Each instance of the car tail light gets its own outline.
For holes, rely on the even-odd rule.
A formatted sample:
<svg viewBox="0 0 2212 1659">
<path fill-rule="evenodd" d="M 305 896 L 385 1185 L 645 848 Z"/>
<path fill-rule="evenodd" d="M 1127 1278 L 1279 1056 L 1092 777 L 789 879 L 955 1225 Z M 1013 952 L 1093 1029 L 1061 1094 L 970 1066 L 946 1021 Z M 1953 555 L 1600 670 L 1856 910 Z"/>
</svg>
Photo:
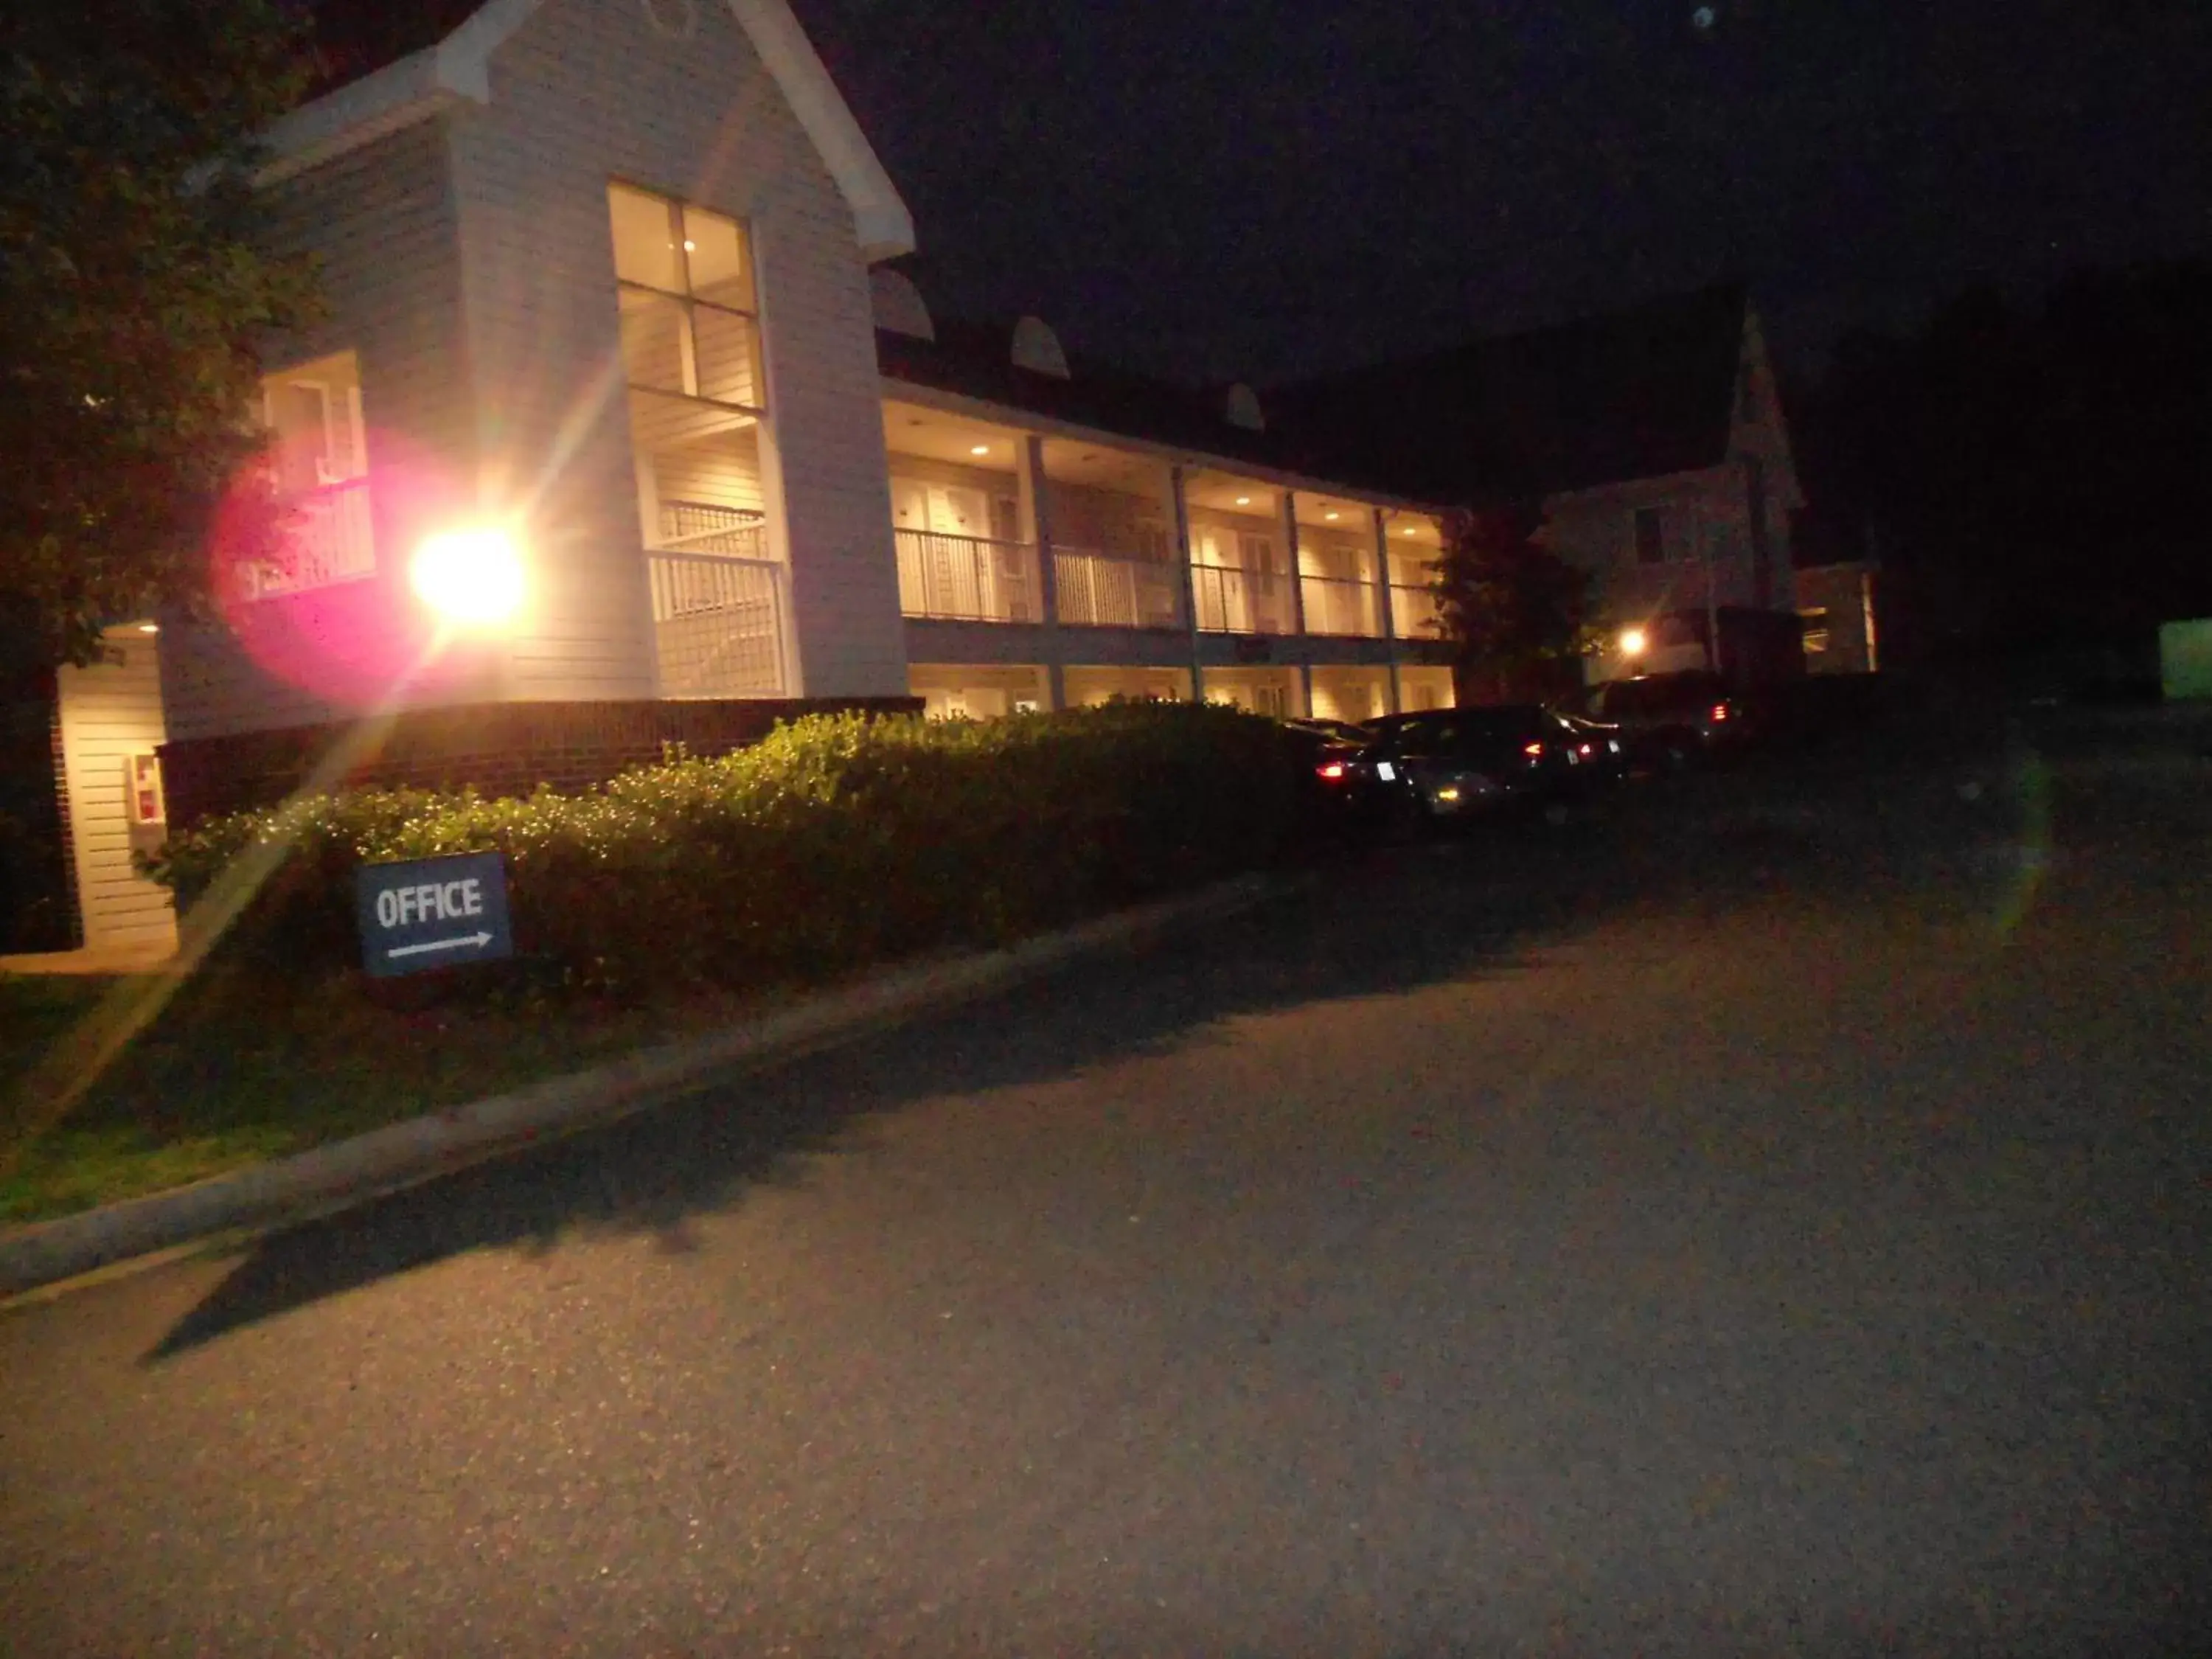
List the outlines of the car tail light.
<svg viewBox="0 0 2212 1659">
<path fill-rule="evenodd" d="M 1524 744 L 1523 754 L 1532 757 L 1541 757 L 1545 752 L 1545 744 L 1539 740 Z"/>
<path fill-rule="evenodd" d="M 1347 769 L 1342 762 L 1330 762 L 1317 767 L 1317 775 L 1326 781 L 1338 781 L 1346 777 Z"/>
<path fill-rule="evenodd" d="M 1715 722 L 1723 722 L 1730 718 L 1731 709 L 1726 702 L 1715 704 L 1711 712 L 1711 720 Z"/>
<path fill-rule="evenodd" d="M 1594 746 L 1589 744 L 1586 743 L 1580 745 L 1578 752 L 1582 757 L 1586 758 L 1593 756 L 1595 752 Z"/>
</svg>

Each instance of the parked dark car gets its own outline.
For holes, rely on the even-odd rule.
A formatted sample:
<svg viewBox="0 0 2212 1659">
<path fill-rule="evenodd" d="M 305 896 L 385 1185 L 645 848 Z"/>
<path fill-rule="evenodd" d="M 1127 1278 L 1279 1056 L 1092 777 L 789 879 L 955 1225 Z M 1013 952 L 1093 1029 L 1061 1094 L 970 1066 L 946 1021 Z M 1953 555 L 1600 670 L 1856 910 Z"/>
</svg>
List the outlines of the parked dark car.
<svg viewBox="0 0 2212 1659">
<path fill-rule="evenodd" d="M 1372 734 L 1350 726 L 1351 739 L 1320 727 L 1322 723 L 1285 720 L 1281 723 L 1291 750 L 1297 759 L 1316 825 L 1325 833 L 1352 840 L 1370 839 L 1382 820 L 1383 803 L 1378 799 L 1373 777 L 1356 763 Z"/>
<path fill-rule="evenodd" d="M 1609 781 L 1620 780 L 1629 769 L 1628 745 L 1619 726 L 1556 708 L 1554 712 L 1578 738 L 1577 755 L 1583 764 L 1595 768 L 1596 775 Z"/>
<path fill-rule="evenodd" d="M 1705 670 L 1688 670 L 1609 681 L 1593 690 L 1589 706 L 1592 718 L 1617 727 L 1632 764 L 1675 770 L 1701 759 L 1720 758 L 1735 753 L 1753 739 L 1759 723 L 1753 708 L 1718 676 Z"/>
<path fill-rule="evenodd" d="M 1434 825 L 1514 809 L 1540 811 L 1548 817 L 1561 817 L 1602 779 L 1599 768 L 1583 763 L 1584 738 L 1559 716 L 1539 705 L 1435 710 L 1388 716 L 1368 724 L 1374 738 L 1364 748 L 1331 758 L 1330 764 L 1342 768 L 1340 783 L 1379 805 L 1386 818 L 1407 825 Z"/>
</svg>

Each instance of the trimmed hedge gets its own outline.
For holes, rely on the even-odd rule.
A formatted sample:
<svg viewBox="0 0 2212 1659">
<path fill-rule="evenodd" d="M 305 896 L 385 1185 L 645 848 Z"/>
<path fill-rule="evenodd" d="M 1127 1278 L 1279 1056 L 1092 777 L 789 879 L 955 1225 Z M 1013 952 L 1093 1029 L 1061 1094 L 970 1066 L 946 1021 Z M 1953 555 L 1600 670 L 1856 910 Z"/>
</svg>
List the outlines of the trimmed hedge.
<svg viewBox="0 0 2212 1659">
<path fill-rule="evenodd" d="M 1297 742 L 1273 722 L 1215 706 L 1112 704 L 978 724 L 926 722 L 917 718 L 815 717 L 779 727 L 762 743 L 714 759 L 670 758 L 577 796 L 543 791 L 525 800 L 382 789 L 302 799 L 274 809 L 210 820 L 176 837 L 146 867 L 188 906 L 239 853 L 257 841 L 290 839 L 293 848 L 240 917 L 222 947 L 289 969 L 337 967 L 356 960 L 352 872 L 359 863 L 493 849 L 505 854 L 518 950 L 558 966 L 568 982 L 605 990 L 748 983 L 821 974 L 943 945 L 996 941 L 1273 861 L 1303 842 L 1311 798 Z"/>
</svg>

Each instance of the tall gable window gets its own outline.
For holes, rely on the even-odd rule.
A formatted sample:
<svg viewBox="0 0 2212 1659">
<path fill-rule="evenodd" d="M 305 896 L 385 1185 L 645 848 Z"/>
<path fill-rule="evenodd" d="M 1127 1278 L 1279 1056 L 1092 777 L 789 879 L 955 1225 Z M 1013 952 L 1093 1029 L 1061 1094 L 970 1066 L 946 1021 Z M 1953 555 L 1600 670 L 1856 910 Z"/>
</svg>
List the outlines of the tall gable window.
<svg viewBox="0 0 2212 1659">
<path fill-rule="evenodd" d="M 374 572 L 367 450 L 358 357 L 347 350 L 269 374 L 263 381 L 259 415 L 270 436 L 269 467 L 279 501 L 289 512 L 283 557 L 244 572 L 245 592 L 254 599 L 322 587 L 371 576 Z"/>
<path fill-rule="evenodd" d="M 765 471 L 770 453 L 752 246 L 738 220 L 636 185 L 616 182 L 607 190 L 620 328 L 642 537 L 650 580 L 662 696 L 710 697 L 781 695 L 781 568 L 775 563 Z"/>
<path fill-rule="evenodd" d="M 609 190 L 627 375 L 633 387 L 701 399 L 757 414 L 765 407 L 758 366 L 757 311 L 750 254 L 743 228 L 732 219 L 618 184 Z"/>
</svg>

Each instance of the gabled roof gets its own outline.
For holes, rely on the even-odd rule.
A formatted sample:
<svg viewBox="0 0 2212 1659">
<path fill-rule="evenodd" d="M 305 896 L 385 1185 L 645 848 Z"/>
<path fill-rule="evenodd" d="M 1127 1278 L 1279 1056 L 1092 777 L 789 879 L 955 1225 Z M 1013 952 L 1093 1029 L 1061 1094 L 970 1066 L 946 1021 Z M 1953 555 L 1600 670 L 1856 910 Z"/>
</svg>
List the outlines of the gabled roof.
<svg viewBox="0 0 2212 1659">
<path fill-rule="evenodd" d="M 1016 365 L 1009 351 L 1012 325 L 942 318 L 934 321 L 934 337 L 927 339 L 880 326 L 877 332 L 878 370 L 887 379 L 1030 414 L 1072 426 L 1343 489 L 1407 501 L 1431 500 L 1340 465 L 1300 465 L 1301 450 L 1271 429 L 1254 430 L 1229 419 L 1227 391 L 1198 392 L 1076 356 L 1066 379 Z"/>
<path fill-rule="evenodd" d="M 462 101 L 490 104 L 489 59 L 548 0 L 324 0 L 313 11 L 319 67 L 310 100 L 277 122 L 266 137 L 272 156 L 263 178 L 285 177 Z M 911 215 L 785 0 L 726 0 L 730 9 L 835 179 L 852 212 L 862 252 L 871 261 L 909 251 L 915 243 Z"/>
<path fill-rule="evenodd" d="M 1667 298 L 1627 311 L 1526 333 L 1473 342 L 1436 353 L 1273 388 L 1264 393 L 1268 414 L 1312 465 L 1328 456 L 1405 491 L 1438 499 L 1535 496 L 1710 467 L 1726 458 L 1748 304 L 1743 289 L 1730 284 Z"/>
</svg>

